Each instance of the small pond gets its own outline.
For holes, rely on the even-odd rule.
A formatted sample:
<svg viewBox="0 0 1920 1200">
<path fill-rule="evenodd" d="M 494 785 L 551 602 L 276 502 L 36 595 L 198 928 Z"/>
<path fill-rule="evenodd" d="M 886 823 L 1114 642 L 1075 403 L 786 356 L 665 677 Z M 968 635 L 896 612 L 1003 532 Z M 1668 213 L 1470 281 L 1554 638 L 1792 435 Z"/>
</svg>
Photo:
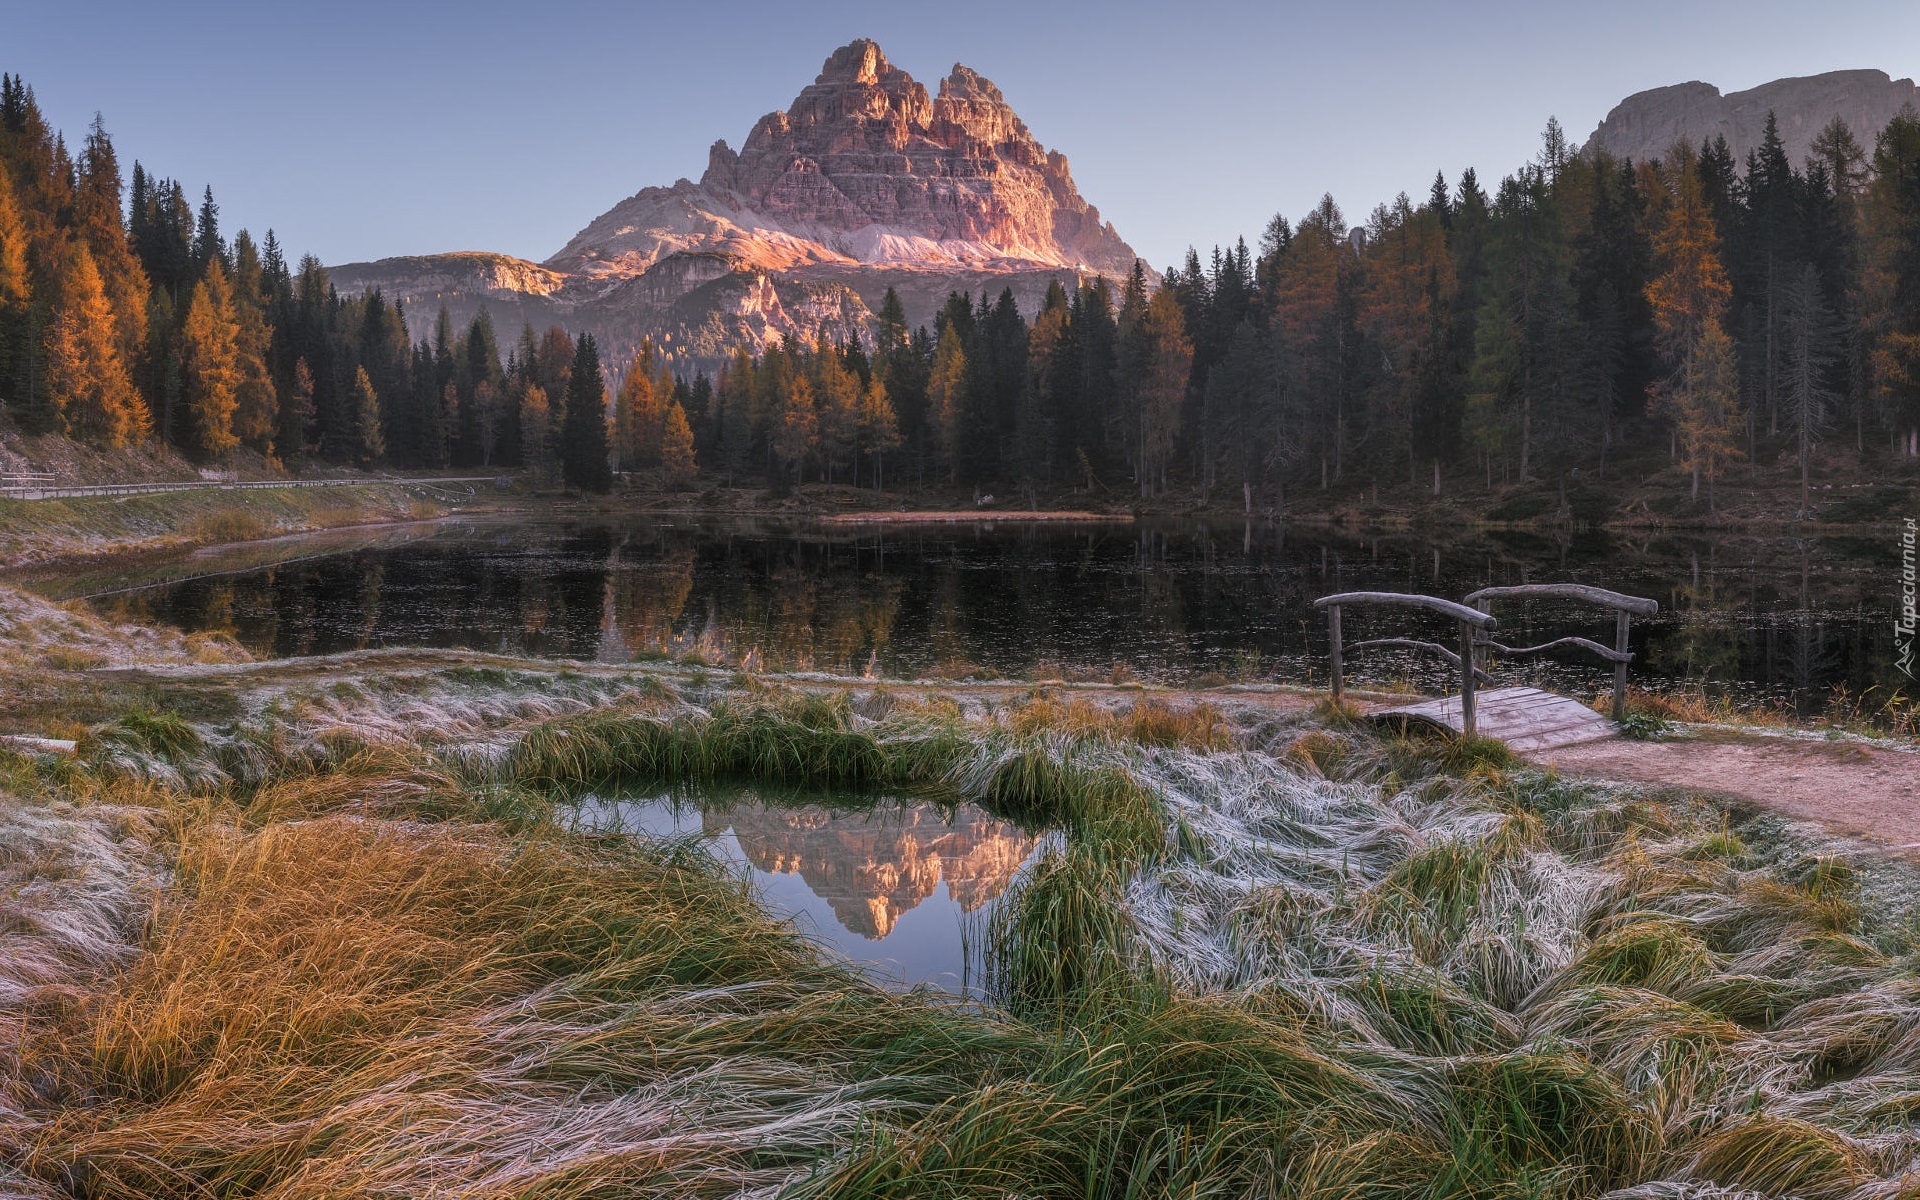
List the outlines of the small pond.
<svg viewBox="0 0 1920 1200">
<path fill-rule="evenodd" d="M 927 985 L 959 995 L 980 995 L 982 955 L 993 914 L 1038 855 L 1042 840 L 971 805 L 946 806 L 929 801 L 888 797 L 836 802 L 835 797 L 770 789 L 714 788 L 648 791 L 579 800 L 571 815 L 577 827 L 664 838 L 695 838 L 715 856 L 750 879 L 753 889 L 773 913 L 790 918 L 800 931 L 888 985 Z"/>
</svg>

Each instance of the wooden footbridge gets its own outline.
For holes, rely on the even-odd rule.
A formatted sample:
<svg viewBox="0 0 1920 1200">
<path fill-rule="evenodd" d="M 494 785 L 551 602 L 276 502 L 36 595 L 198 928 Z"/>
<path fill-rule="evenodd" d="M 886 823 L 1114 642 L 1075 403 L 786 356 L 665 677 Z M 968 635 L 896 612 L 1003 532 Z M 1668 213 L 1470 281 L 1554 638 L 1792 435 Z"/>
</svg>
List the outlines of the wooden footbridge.
<svg viewBox="0 0 1920 1200">
<path fill-rule="evenodd" d="M 1415 593 L 1353 592 L 1325 596 L 1313 602 L 1329 615 L 1331 696 L 1337 705 L 1343 699 L 1345 651 L 1394 646 L 1434 654 L 1451 662 L 1459 673 L 1460 687 L 1457 695 L 1416 704 L 1391 707 L 1371 713 L 1371 720 L 1428 725 L 1455 734 L 1498 738 L 1519 752 L 1546 749 L 1612 737 L 1624 715 L 1631 617 L 1657 614 L 1658 602 L 1579 584 L 1531 584 L 1481 589 L 1465 597 L 1465 604 Z M 1614 665 L 1611 722 L 1576 699 L 1528 687 L 1479 689 L 1493 680 L 1481 666 L 1489 650 L 1508 655 L 1528 655 L 1568 646 L 1591 652 Z M 1494 601 L 1509 599 L 1571 600 L 1611 609 L 1615 615 L 1615 645 L 1610 648 L 1584 637 L 1570 636 L 1527 647 L 1510 647 L 1492 639 L 1499 623 L 1490 610 Z M 1395 636 L 1342 645 L 1342 609 L 1365 605 L 1390 606 L 1432 611 L 1453 620 L 1458 626 L 1458 652 L 1436 643 Z"/>
</svg>

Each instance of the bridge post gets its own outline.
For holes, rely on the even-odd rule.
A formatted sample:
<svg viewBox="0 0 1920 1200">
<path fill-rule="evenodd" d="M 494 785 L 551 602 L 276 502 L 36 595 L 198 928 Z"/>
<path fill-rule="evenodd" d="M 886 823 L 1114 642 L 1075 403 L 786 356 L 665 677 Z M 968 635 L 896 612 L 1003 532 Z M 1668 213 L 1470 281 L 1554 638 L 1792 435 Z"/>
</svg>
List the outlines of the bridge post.
<svg viewBox="0 0 1920 1200">
<path fill-rule="evenodd" d="M 1617 724 L 1625 721 L 1626 711 L 1627 662 L 1622 659 L 1616 661 L 1614 667 L 1612 718 Z M 1630 613 L 1620 608 L 1616 613 L 1616 629 L 1615 650 L 1624 655 L 1629 651 L 1629 629 Z"/>
<path fill-rule="evenodd" d="M 1330 648 L 1331 696 L 1332 704 L 1337 708 L 1342 704 L 1343 686 L 1342 630 L 1340 605 L 1332 605 L 1327 608 L 1329 626 Z"/>
<path fill-rule="evenodd" d="M 1461 693 L 1461 709 L 1463 736 L 1470 738 L 1476 736 L 1476 704 L 1475 689 L 1476 643 L 1474 627 L 1469 623 L 1462 620 L 1460 627 Z"/>
</svg>

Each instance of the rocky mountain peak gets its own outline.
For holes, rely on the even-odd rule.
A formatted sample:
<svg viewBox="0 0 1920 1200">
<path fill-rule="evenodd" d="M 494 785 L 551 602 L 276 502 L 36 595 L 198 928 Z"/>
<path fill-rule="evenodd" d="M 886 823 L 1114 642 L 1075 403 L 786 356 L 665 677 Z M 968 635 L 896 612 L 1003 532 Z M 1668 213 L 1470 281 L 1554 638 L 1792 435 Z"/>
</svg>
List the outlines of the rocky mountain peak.
<svg viewBox="0 0 1920 1200">
<path fill-rule="evenodd" d="M 1030 312 L 1056 278 L 1069 284 L 1093 273 L 1123 281 L 1133 268 L 1134 252 L 1078 192 L 1065 156 L 1042 145 L 991 81 L 958 62 L 932 94 L 867 38 L 834 50 L 787 108 L 760 117 L 737 149 L 724 140 L 712 142 L 701 180 L 642 189 L 594 219 L 544 265 L 520 264 L 528 288 L 494 282 L 502 270 L 491 266 L 484 287 L 444 287 L 453 272 L 436 263 L 350 264 L 337 277 L 408 299 L 468 297 L 501 306 L 506 293 L 540 298 L 539 311 L 574 314 L 609 334 L 611 347 L 636 342 L 643 331 L 672 352 L 719 358 L 730 343 L 855 329 L 894 287 L 913 322 L 929 321 L 950 290 L 1012 290 Z"/>
<path fill-rule="evenodd" d="M 1004 105 L 1004 97 L 996 86 L 969 67 L 956 62 L 948 76 L 941 81 L 938 94 L 942 98 L 951 98 L 959 100 L 978 100 Z"/>
<path fill-rule="evenodd" d="M 1723 94 L 1718 87 L 1698 80 L 1646 90 L 1629 96 L 1609 112 L 1587 143 L 1619 157 L 1640 161 L 1665 157 L 1677 140 L 1696 148 L 1716 136 L 1726 139 L 1737 163 L 1761 143 L 1768 114 L 1773 114 L 1789 160 L 1797 167 L 1803 162 L 1819 132 L 1835 117 L 1845 121 L 1856 138 L 1869 149 L 1880 130 L 1905 104 L 1920 104 L 1920 90 L 1912 79 L 1894 79 L 1880 70 L 1842 70 L 1812 76 L 1778 79 L 1746 90 Z"/>
<path fill-rule="evenodd" d="M 825 62 L 816 83 L 825 84 L 834 81 L 868 85 L 877 84 L 882 77 L 895 71 L 878 45 L 871 40 L 862 38 L 836 50 Z"/>
</svg>

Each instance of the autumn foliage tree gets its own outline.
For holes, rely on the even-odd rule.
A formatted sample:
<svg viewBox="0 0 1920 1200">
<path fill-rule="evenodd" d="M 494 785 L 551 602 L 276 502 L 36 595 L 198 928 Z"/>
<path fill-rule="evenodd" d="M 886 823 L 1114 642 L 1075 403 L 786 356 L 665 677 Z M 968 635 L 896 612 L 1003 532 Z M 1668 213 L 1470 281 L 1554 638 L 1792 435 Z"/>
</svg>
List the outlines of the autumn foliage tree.
<svg viewBox="0 0 1920 1200">
<path fill-rule="evenodd" d="M 382 415 L 379 396 L 365 368 L 357 367 L 348 395 L 348 405 L 353 418 L 357 465 L 370 467 L 383 460 L 387 451 L 382 425 Z"/>
<path fill-rule="evenodd" d="M 122 359 L 112 311 L 91 254 L 83 243 L 72 246 L 59 305 L 54 317 L 47 348 L 46 371 L 52 426 L 106 446 L 122 446 L 142 441 L 150 431 L 149 413 L 134 389 Z"/>
<path fill-rule="evenodd" d="M 181 353 L 186 401 L 198 452 L 207 459 L 225 459 L 238 443 L 233 424 L 242 379 L 239 348 L 239 330 L 225 273 L 216 260 L 209 263 L 205 276 L 195 285 L 181 333 Z"/>
<path fill-rule="evenodd" d="M 667 408 L 662 424 L 659 454 L 662 477 L 670 487 L 680 488 L 690 486 L 696 477 L 697 467 L 694 435 L 683 406 L 676 401 Z"/>
<path fill-rule="evenodd" d="M 1652 309 L 1656 342 L 1670 370 L 1649 389 L 1652 403 L 1673 420 L 1680 447 L 1680 462 L 1692 477 L 1692 493 L 1697 498 L 1702 477 L 1706 478 L 1711 506 L 1714 482 L 1740 453 L 1736 432 L 1739 409 L 1734 347 L 1723 325 L 1732 288 L 1719 259 L 1716 229 L 1691 149 L 1677 144 L 1659 176 L 1666 189 L 1665 204 L 1653 236 L 1658 273 L 1648 286 L 1647 297 Z"/>
</svg>

